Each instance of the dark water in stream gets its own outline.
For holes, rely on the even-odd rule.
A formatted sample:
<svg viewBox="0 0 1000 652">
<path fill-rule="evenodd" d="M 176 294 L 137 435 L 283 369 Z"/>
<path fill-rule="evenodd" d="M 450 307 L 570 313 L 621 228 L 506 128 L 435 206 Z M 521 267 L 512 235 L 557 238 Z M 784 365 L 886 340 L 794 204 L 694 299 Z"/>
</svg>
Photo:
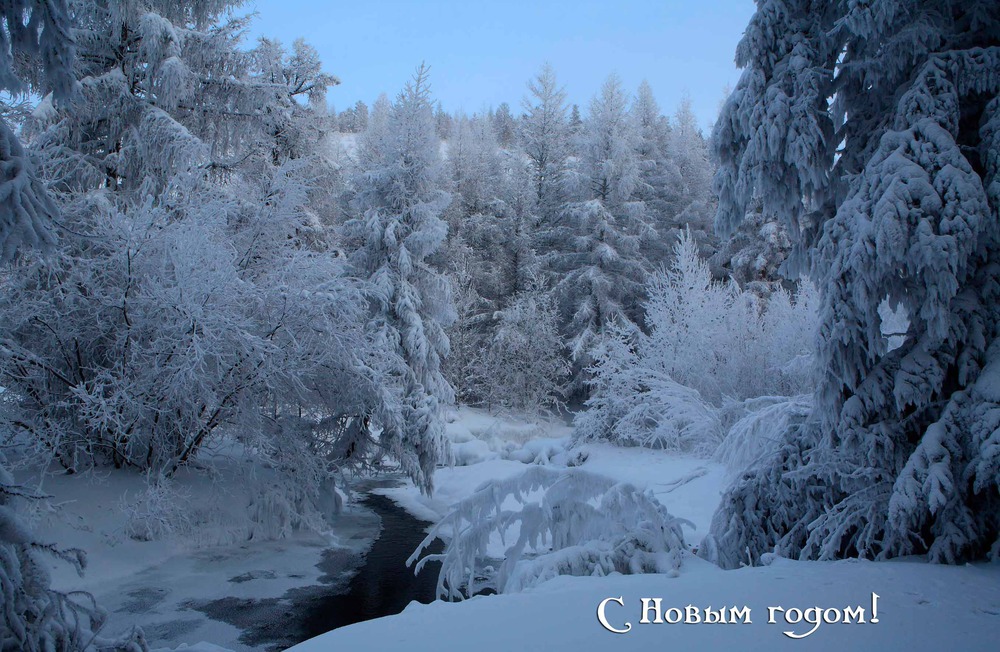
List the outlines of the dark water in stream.
<svg viewBox="0 0 1000 652">
<path fill-rule="evenodd" d="M 405 562 L 424 538 L 428 524 L 415 518 L 384 496 L 370 495 L 362 502 L 377 513 L 382 521 L 380 534 L 365 558 L 364 565 L 350 583 L 346 593 L 327 597 L 299 615 L 307 639 L 339 627 L 384 616 L 398 614 L 413 600 L 427 604 L 435 599 L 438 564 L 428 564 L 419 575 L 414 575 L 412 567 L 406 567 Z M 438 539 L 429 552 L 441 552 L 442 543 Z"/>
<path fill-rule="evenodd" d="M 380 533 L 363 560 L 339 550 L 328 550 L 319 568 L 325 572 L 320 585 L 293 589 L 280 598 L 252 600 L 228 598 L 190 606 L 214 619 L 229 623 L 243 630 L 240 642 L 254 648 L 278 651 L 342 626 L 399 613 L 412 601 L 428 603 L 434 600 L 439 565 L 430 562 L 418 576 L 404 563 L 423 539 L 429 523 L 418 520 L 384 496 L 368 494 L 361 503 L 373 511 L 381 521 Z M 439 553 L 444 545 L 437 539 L 428 551 Z M 358 571 L 348 582 L 344 579 L 355 567 Z"/>
</svg>

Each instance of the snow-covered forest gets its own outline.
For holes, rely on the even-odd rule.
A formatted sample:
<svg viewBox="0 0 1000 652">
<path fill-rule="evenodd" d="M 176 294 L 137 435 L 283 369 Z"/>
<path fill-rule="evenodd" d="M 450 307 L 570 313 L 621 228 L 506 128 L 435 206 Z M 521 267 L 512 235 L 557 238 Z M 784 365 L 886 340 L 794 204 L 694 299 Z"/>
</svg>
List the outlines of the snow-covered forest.
<svg viewBox="0 0 1000 652">
<path fill-rule="evenodd" d="M 989 649 L 1000 615 L 1000 470 L 1000 6 L 994 0 L 761 0 L 734 53 L 741 73 L 709 131 L 686 99 L 664 107 L 647 81 L 632 88 L 612 73 L 589 103 L 572 104 L 556 68 L 541 61 L 519 97 L 477 112 L 449 111 L 435 98 L 435 62 L 415 63 L 410 82 L 371 101 L 335 109 L 336 67 L 307 42 L 246 37 L 255 16 L 242 0 L 0 0 L 0 577 L 2 650 L 282 649 L 333 628 L 317 605 L 332 596 L 353 599 L 378 546 L 424 531 L 398 556 L 399 578 L 432 577 L 428 607 L 390 606 L 337 624 L 388 616 L 381 629 L 353 625 L 306 643 L 303 649 L 396 649 L 405 640 L 441 650 L 443 632 L 507 650 L 522 632 L 542 649 L 647 649 L 668 640 L 666 630 L 616 637 L 593 613 L 606 596 L 673 595 L 671 605 L 781 603 L 842 608 L 881 595 L 880 627 L 817 631 L 806 645 L 939 650 L 961 631 L 964 649 Z M 681 627 L 681 645 L 772 649 L 795 638 L 761 629 L 727 628 L 724 640 Z"/>
</svg>

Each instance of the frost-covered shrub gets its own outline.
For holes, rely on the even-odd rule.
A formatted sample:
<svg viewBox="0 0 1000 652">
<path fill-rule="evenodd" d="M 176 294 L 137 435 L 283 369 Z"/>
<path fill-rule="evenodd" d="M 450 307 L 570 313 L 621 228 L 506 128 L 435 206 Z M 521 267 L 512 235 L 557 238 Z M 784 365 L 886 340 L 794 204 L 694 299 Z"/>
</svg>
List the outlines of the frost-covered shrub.
<svg viewBox="0 0 1000 652">
<path fill-rule="evenodd" d="M 223 196 L 204 193 L 200 197 L 178 197 L 179 207 L 150 202 L 125 212 L 107 205 L 73 224 L 87 239 L 65 238 L 59 256 L 21 267 L 0 298 L 0 316 L 11 339 L 0 360 L 6 387 L 17 399 L 12 420 L 23 433 L 46 444 L 68 470 L 100 462 L 170 475 L 229 427 L 238 426 L 241 439 L 256 446 L 266 435 L 305 436 L 306 432 L 271 428 L 276 410 L 363 413 L 380 409 L 375 374 L 362 359 L 369 347 L 362 327 L 360 295 L 344 275 L 343 263 L 325 253 L 298 251 L 285 244 L 267 257 L 266 269 L 247 264 L 232 244 L 224 219 L 241 211 Z"/>
<path fill-rule="evenodd" d="M 711 454 L 723 439 L 729 420 L 730 405 L 761 396 L 797 395 L 812 388 L 811 355 L 815 325 L 815 290 L 804 281 L 795 297 L 780 289 L 765 300 L 730 283 L 713 282 L 707 263 L 700 257 L 690 234 L 684 233 L 675 248 L 676 259 L 671 269 L 651 276 L 646 306 L 648 335 L 625 323 L 611 327 L 595 351 L 588 410 L 579 414 L 575 422 L 577 436 L 584 439 L 605 439 L 624 444 Z"/>
<path fill-rule="evenodd" d="M 651 495 L 625 483 L 617 483 L 605 477 L 574 468 L 561 471 L 542 466 L 532 466 L 514 478 L 487 482 L 455 506 L 452 512 L 436 525 L 407 562 L 416 564 L 417 573 L 429 561 L 441 561 L 437 590 L 439 595 L 454 599 L 488 588 L 501 592 L 516 592 L 559 575 L 605 575 L 609 573 L 669 573 L 678 571 L 686 548 L 681 528 L 688 522 L 675 518 Z M 501 562 L 494 571 L 490 565 L 489 544 L 498 537 L 506 548 Z M 421 555 L 439 535 L 447 540 L 444 553 Z"/>
<path fill-rule="evenodd" d="M 710 454 L 722 437 L 718 410 L 704 400 L 696 390 L 679 384 L 660 368 L 647 365 L 640 348 L 647 337 L 632 327 L 616 326 L 610 329 L 601 346 L 595 352 L 594 377 L 592 381 L 593 394 L 587 403 L 587 410 L 578 414 L 574 421 L 575 433 L 579 439 L 607 439 L 622 445 L 674 450 L 685 450 Z"/>
<path fill-rule="evenodd" d="M 558 331 L 557 313 L 550 298 L 539 292 L 526 292 L 513 298 L 509 306 L 494 314 L 495 329 L 487 347 L 478 358 L 475 371 L 476 383 L 481 400 L 490 410 L 509 409 L 532 414 L 556 408 L 560 405 L 570 367 L 565 358 L 565 345 Z"/>
<path fill-rule="evenodd" d="M 129 538 L 141 541 L 153 541 L 172 536 L 182 535 L 189 531 L 192 525 L 191 515 L 190 494 L 179 488 L 170 480 L 163 478 L 148 478 L 146 487 L 135 496 L 130 496 L 126 493 L 121 497 L 119 509 L 124 518 L 123 525 L 123 534 Z"/>
</svg>

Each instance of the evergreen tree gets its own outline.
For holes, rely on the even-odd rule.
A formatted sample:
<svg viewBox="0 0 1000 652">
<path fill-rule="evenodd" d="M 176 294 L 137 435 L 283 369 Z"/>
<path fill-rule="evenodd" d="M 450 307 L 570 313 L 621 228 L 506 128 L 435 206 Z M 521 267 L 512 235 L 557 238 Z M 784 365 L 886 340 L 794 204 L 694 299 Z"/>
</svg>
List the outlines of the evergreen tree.
<svg viewBox="0 0 1000 652">
<path fill-rule="evenodd" d="M 644 80 L 640 85 L 631 107 L 630 114 L 636 132 L 635 147 L 639 176 L 635 191 L 635 197 L 643 202 L 648 221 L 652 229 L 643 242 L 644 253 L 649 261 L 661 261 L 667 258 L 678 227 L 684 226 L 676 222 L 684 186 L 684 181 L 676 162 L 669 154 L 671 145 L 671 132 L 669 121 L 662 115 L 650 85 Z"/>
<path fill-rule="evenodd" d="M 769 550 L 804 558 L 879 557 L 926 553 L 932 561 L 949 562 L 1000 554 L 1000 449 L 997 445 L 998 285 L 1000 106 L 1000 6 L 993 2 L 926 1 L 869 3 L 775 0 L 760 3 L 737 52 L 737 64 L 746 69 L 716 126 L 715 141 L 720 163 L 718 225 L 728 230 L 746 214 L 749 203 L 759 198 L 765 213 L 779 215 L 793 240 L 792 269 L 809 266 L 822 294 L 817 355 L 819 378 L 813 419 L 788 431 L 778 455 L 730 489 L 713 524 L 710 551 L 729 567 Z M 880 304 L 903 307 L 910 325 L 903 341 L 893 348 L 882 334 Z"/>
<path fill-rule="evenodd" d="M 604 83 L 598 96 L 593 99 L 587 121 L 580 136 L 581 144 L 582 172 L 585 176 L 585 196 L 599 201 L 613 211 L 622 212 L 626 210 L 626 204 L 632 201 L 640 181 L 639 164 L 636 151 L 638 135 L 628 112 L 628 101 L 617 75 L 611 75 Z M 645 207 L 635 207 L 640 210 Z"/>
<path fill-rule="evenodd" d="M 692 108 L 690 98 L 684 97 L 678 107 L 671 124 L 668 151 L 673 164 L 678 169 L 682 183 L 682 190 L 673 209 L 675 223 L 681 227 L 689 226 L 699 232 L 708 231 L 711 222 L 714 199 L 711 186 L 714 169 L 710 157 L 707 141 L 702 135 Z"/>
<path fill-rule="evenodd" d="M 517 124 L 512 114 L 508 103 L 502 102 L 498 107 L 492 118 L 493 126 L 497 140 L 500 146 L 504 148 L 511 148 L 517 140 Z"/>
<path fill-rule="evenodd" d="M 448 226 L 441 216 L 452 198 L 441 189 L 443 168 L 440 158 L 426 65 L 422 65 L 393 104 L 385 128 L 385 151 L 379 152 L 364 151 L 358 157 L 366 163 L 357 180 L 358 193 L 354 201 L 357 217 L 344 226 L 348 237 L 357 247 L 350 257 L 357 273 L 371 285 L 372 323 L 385 350 L 398 353 L 404 364 L 397 379 L 404 409 L 402 423 L 383 432 L 383 444 L 402 461 L 403 468 L 424 491 L 431 492 L 434 467 L 447 453 L 440 408 L 453 402 L 455 393 L 440 370 L 450 347 L 445 329 L 456 319 L 448 279 L 433 268 L 428 260 L 444 244 Z"/>
<path fill-rule="evenodd" d="M 530 161 L 533 186 L 535 193 L 535 211 L 538 218 L 549 222 L 559 210 L 563 195 L 562 190 L 567 157 L 569 152 L 566 98 L 565 93 L 558 85 L 554 69 L 546 63 L 537 77 L 528 83 L 529 95 L 523 100 L 525 112 L 522 127 L 522 141 L 525 153 Z"/>
<path fill-rule="evenodd" d="M 613 322 L 635 323 L 641 321 L 641 303 L 645 266 L 640 250 L 640 243 L 648 228 L 644 204 L 633 197 L 639 181 L 635 126 L 627 111 L 627 100 L 617 77 L 611 76 L 592 103 L 590 113 L 578 137 L 581 149 L 578 168 L 574 172 L 577 200 L 564 203 L 558 222 L 541 230 L 542 242 L 546 243 L 545 262 L 553 281 L 563 319 L 563 330 L 568 339 L 572 358 L 576 364 L 573 392 L 585 391 L 585 370 L 590 364 L 590 349 Z"/>
</svg>

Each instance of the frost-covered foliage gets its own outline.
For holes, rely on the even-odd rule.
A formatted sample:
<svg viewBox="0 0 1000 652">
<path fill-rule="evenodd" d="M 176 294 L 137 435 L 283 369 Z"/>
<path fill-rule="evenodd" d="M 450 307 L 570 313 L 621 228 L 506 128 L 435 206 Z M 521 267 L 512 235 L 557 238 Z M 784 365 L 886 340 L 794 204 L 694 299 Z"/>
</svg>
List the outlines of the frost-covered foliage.
<svg viewBox="0 0 1000 652">
<path fill-rule="evenodd" d="M 30 93 L 46 95 L 61 102 L 69 99 L 76 82 L 73 72 L 75 56 L 69 8 L 66 0 L 4 0 L 0 5 L 0 89 L 13 98 Z M 9 261 L 18 251 L 28 248 L 48 248 L 53 244 L 52 221 L 57 218 L 58 210 L 36 175 L 34 164 L 4 118 L 0 116 L 0 260 Z M 8 102 L 0 97 L 0 106 L 7 114 Z"/>
<path fill-rule="evenodd" d="M 631 325 L 622 323 L 609 330 L 595 353 L 591 398 L 576 420 L 577 436 L 587 439 L 609 439 L 622 444 L 693 451 L 709 455 L 723 439 L 736 403 L 762 396 L 799 394 L 811 389 L 810 356 L 816 317 L 815 291 L 804 281 L 795 297 L 778 290 L 766 301 L 734 284 L 714 281 L 690 234 L 684 232 L 676 245 L 674 266 L 650 277 L 646 307 L 648 334 Z"/>
<path fill-rule="evenodd" d="M 327 253 L 299 251 L 286 239 L 276 240 L 266 221 L 282 218 L 282 196 L 295 187 L 272 188 L 273 206 L 248 217 L 260 236 L 231 232 L 226 222 L 235 212 L 229 199 L 202 191 L 183 196 L 181 187 L 167 206 L 150 199 L 144 204 L 120 208 L 100 203 L 73 224 L 86 239 L 65 239 L 61 257 L 21 267 L 0 302 L 7 335 L 1 363 L 5 386 L 19 399 L 14 418 L 16 428 L 45 444 L 71 470 L 99 461 L 171 474 L 227 428 L 236 426 L 247 443 L 269 436 L 276 412 L 318 409 L 324 414 L 363 414 L 377 409 L 383 400 L 364 353 L 370 348 L 362 328 L 360 293 L 344 278 L 344 263 Z"/>
<path fill-rule="evenodd" d="M 590 195 L 604 203 L 612 210 L 621 209 L 633 199 L 640 180 L 640 173 L 637 149 L 639 133 L 628 111 L 628 99 L 618 77 L 612 74 L 604 83 L 599 94 L 592 100 L 588 117 L 580 134 L 580 149 L 583 181 Z"/>
<path fill-rule="evenodd" d="M 416 564 L 417 573 L 429 561 L 441 561 L 437 590 L 440 596 L 453 599 L 471 596 L 486 588 L 501 592 L 518 592 L 559 575 L 606 575 L 610 573 L 677 573 L 686 550 L 681 526 L 688 523 L 670 515 L 666 508 L 646 492 L 579 469 L 555 470 L 542 466 L 532 466 L 514 478 L 487 482 L 455 506 L 452 512 L 436 525 L 407 562 Z M 498 537 L 505 547 L 503 560 L 495 570 L 489 565 L 489 543 Z M 445 550 L 439 554 L 422 554 L 439 535 L 447 539 Z"/>
<path fill-rule="evenodd" d="M 119 509 L 124 517 L 122 533 L 125 537 L 140 541 L 154 541 L 170 536 L 182 536 L 190 531 L 192 523 L 190 515 L 190 495 L 174 486 L 170 480 L 161 477 L 156 479 L 150 478 L 145 488 L 136 495 L 122 494 Z"/>
<path fill-rule="evenodd" d="M 491 340 L 479 358 L 474 372 L 481 399 L 491 410 L 505 408 L 532 414 L 557 408 L 563 398 L 565 382 L 570 370 L 563 351 L 565 346 L 558 330 L 557 314 L 549 297 L 542 293 L 529 291 L 513 298 L 509 306 L 493 315 L 495 326 Z"/>
<path fill-rule="evenodd" d="M 403 409 L 400 422 L 383 424 L 383 444 L 401 460 L 404 471 L 425 491 L 431 492 L 433 471 L 438 462 L 447 459 L 447 442 L 443 437 L 442 407 L 453 402 L 454 392 L 441 370 L 450 348 L 446 329 L 456 318 L 449 281 L 428 260 L 443 245 L 449 228 L 441 216 L 452 198 L 442 187 L 442 168 L 431 103 L 427 67 L 421 66 L 391 107 L 385 122 L 374 120 L 358 157 L 362 162 L 354 205 L 356 217 L 345 225 L 345 236 L 352 245 L 351 260 L 355 272 L 368 282 L 372 321 L 378 345 L 404 361 L 397 380 Z"/>
<path fill-rule="evenodd" d="M 782 220 L 793 241 L 792 267 L 808 265 L 821 293 L 817 390 L 813 419 L 788 430 L 778 455 L 756 475 L 746 476 L 726 496 L 712 532 L 720 558 L 728 565 L 775 547 L 783 554 L 808 558 L 879 557 L 926 553 L 932 561 L 953 562 L 1000 552 L 1000 477 L 993 439 L 994 390 L 991 372 L 997 355 L 1000 176 L 1000 7 L 994 2 L 823 2 L 771 0 L 760 3 L 736 55 L 745 72 L 717 124 L 714 142 L 721 162 L 719 226 L 732 228 L 755 198 Z M 910 322 L 903 342 L 885 339 L 879 306 L 901 306 Z"/>
<path fill-rule="evenodd" d="M 54 256 L 25 258 L 3 278 L 0 373 L 9 398 L 3 416 L 20 441 L 39 448 L 70 471 L 105 463 L 151 471 L 151 478 L 167 477 L 229 433 L 256 458 L 280 471 L 277 497 L 304 511 L 331 470 L 355 464 L 359 455 L 382 456 L 370 444 L 369 423 L 398 423 L 404 406 L 380 381 L 386 370 L 398 367 L 398 358 L 378 351 L 364 327 L 364 297 L 314 211 L 316 176 L 326 165 L 306 135 L 318 131 L 324 116 L 296 98 L 318 99 L 335 79 L 321 72 L 314 50 L 299 42 L 289 54 L 269 40 L 248 51 L 238 44 L 244 21 L 228 19 L 230 2 L 74 3 L 72 31 L 79 56 L 80 90 L 67 104 L 43 99 L 25 127 L 66 228 Z M 320 428 L 327 423 L 363 423 L 365 428 Z"/>
</svg>

